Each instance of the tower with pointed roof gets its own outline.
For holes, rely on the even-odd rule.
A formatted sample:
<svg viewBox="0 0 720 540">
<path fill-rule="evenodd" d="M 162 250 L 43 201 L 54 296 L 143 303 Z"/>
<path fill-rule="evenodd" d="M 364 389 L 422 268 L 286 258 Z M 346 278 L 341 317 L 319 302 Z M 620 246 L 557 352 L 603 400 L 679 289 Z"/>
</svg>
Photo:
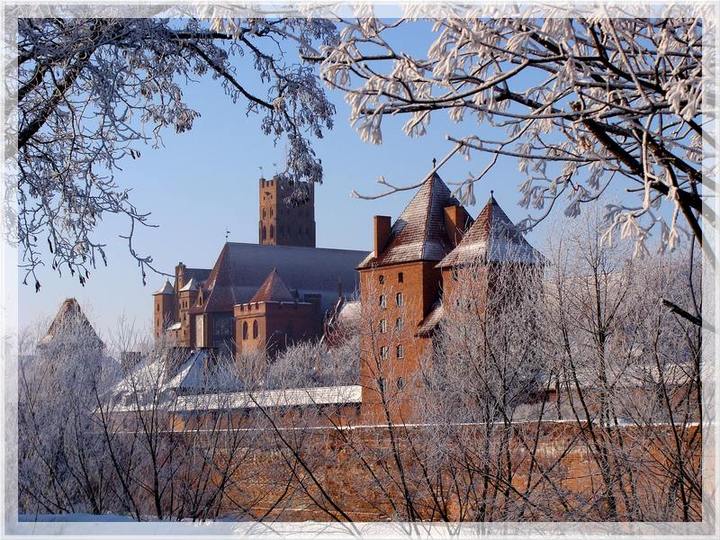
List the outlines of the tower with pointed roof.
<svg viewBox="0 0 720 540">
<path fill-rule="evenodd" d="M 236 359 L 242 358 L 242 354 L 257 351 L 266 351 L 272 357 L 293 343 L 318 337 L 320 330 L 319 304 L 313 302 L 300 300 L 286 285 L 276 268 L 274 267 L 249 301 L 234 306 L 235 333 L 235 351 Z"/>
<path fill-rule="evenodd" d="M 300 185 L 294 185 L 288 180 L 281 176 L 277 176 L 269 180 L 263 178 L 259 179 L 259 245 L 274 245 L 316 247 L 316 229 L 314 213 L 314 186 L 310 183 L 304 183 Z"/>
<path fill-rule="evenodd" d="M 484 270 L 485 287 L 489 290 L 493 285 L 492 269 L 500 265 L 511 265 L 518 269 L 518 279 L 522 279 L 522 273 L 532 268 L 540 268 L 544 260 L 541 254 L 530 245 L 498 203 L 491 192 L 489 199 L 476 220 L 464 236 L 456 248 L 443 258 L 438 267 L 442 271 L 443 288 L 446 295 L 451 293 L 456 283 L 454 275 L 458 269 L 472 265 Z M 505 280 L 511 274 L 505 271 Z"/>
<path fill-rule="evenodd" d="M 361 362 L 360 381 L 363 388 L 363 413 L 372 418 L 382 414 L 380 406 L 383 401 L 404 401 L 390 398 L 399 395 L 409 396 L 409 388 L 415 384 L 414 377 L 419 372 L 420 360 L 430 344 L 430 339 L 418 335 L 417 330 L 439 300 L 441 288 L 441 272 L 436 266 L 457 244 L 472 222 L 471 217 L 438 175 L 434 172 L 423 184 L 394 223 L 386 216 L 374 216 L 374 249 L 358 267 L 360 275 L 360 295 L 364 313 L 362 318 L 364 327 L 361 331 Z"/>
<path fill-rule="evenodd" d="M 162 288 L 153 294 L 154 306 L 153 318 L 154 322 L 154 334 L 156 338 L 162 337 L 170 325 L 175 321 L 177 304 L 176 299 L 175 289 L 168 279 L 166 280 Z"/>
</svg>

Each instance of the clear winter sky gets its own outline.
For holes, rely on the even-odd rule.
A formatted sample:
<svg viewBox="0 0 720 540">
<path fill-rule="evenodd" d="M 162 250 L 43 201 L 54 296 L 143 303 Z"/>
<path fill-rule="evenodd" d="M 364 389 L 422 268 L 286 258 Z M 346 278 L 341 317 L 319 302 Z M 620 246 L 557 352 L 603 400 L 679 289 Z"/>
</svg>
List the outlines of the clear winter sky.
<svg viewBox="0 0 720 540">
<path fill-rule="evenodd" d="M 258 203 L 258 180 L 261 168 L 267 178 L 282 166 L 285 147 L 260 134 L 258 116 L 246 116 L 244 103 L 234 105 L 217 82 L 207 77 L 185 88 L 186 102 L 202 114 L 190 132 L 179 134 L 167 129 L 163 134 L 163 148 L 141 147 L 141 159 L 127 160 L 116 174 L 118 184 L 132 188 L 131 198 L 138 208 L 152 212 L 151 222 L 158 227 L 136 230 L 135 248 L 142 254 L 151 253 L 158 268 L 171 274 L 179 260 L 191 267 L 211 268 L 225 241 L 226 228 L 230 230 L 229 241 L 257 243 Z M 372 195 L 383 188 L 375 182 L 381 174 L 391 183 L 412 184 L 427 176 L 433 156 L 440 159 L 452 148 L 445 135 L 465 136 L 484 128 L 471 121 L 459 126 L 450 122 L 444 113 L 435 113 L 427 136 L 411 140 L 401 130 L 404 119 L 383 120 L 383 145 L 375 146 L 362 142 L 349 123 L 349 110 L 340 93 L 328 91 L 337 111 L 334 129 L 314 147 L 324 166 L 324 183 L 316 188 L 317 247 L 371 250 L 372 215 L 381 214 L 397 217 L 414 193 L 405 192 L 372 202 L 351 198 L 352 189 Z M 122 317 L 149 331 L 152 323 L 152 293 L 159 289 L 166 278 L 151 274 L 144 288 L 139 270 L 127 250 L 127 242 L 117 237 L 128 232 L 126 221 L 108 215 L 97 233 L 108 245 L 109 267 L 98 267 L 83 288 L 69 273 L 60 277 L 47 267 L 40 270 L 41 291 L 35 294 L 34 287 L 20 285 L 18 297 L 20 328 L 51 317 L 65 298 L 76 297 L 99 332 L 107 337 Z M 476 189 L 477 204 L 468 210 L 476 217 L 493 188 L 497 200 L 515 222 L 527 216 L 528 211 L 517 206 L 520 177 L 515 159 L 503 158 Z M 487 163 L 488 156 L 476 154 L 470 162 L 457 155 L 438 172 L 447 183 L 464 179 L 469 171 L 480 172 Z M 542 248 L 547 222 L 528 235 L 528 241 Z M 424 46 L 415 33 L 405 36 L 410 50 Z"/>
</svg>

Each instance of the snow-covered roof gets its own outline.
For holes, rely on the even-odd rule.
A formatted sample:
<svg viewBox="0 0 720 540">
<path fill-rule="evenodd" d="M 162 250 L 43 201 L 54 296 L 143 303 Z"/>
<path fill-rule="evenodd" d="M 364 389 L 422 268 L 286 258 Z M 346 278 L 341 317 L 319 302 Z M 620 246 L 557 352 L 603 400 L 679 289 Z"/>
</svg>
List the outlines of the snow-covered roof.
<svg viewBox="0 0 720 540">
<path fill-rule="evenodd" d="M 161 289 L 154 293 L 154 295 L 158 295 L 161 294 L 163 295 L 168 294 L 174 294 L 175 292 L 174 288 L 168 279 L 167 281 L 166 279 L 165 283 Z"/>
<path fill-rule="evenodd" d="M 248 409 L 260 407 L 280 407 L 318 405 L 361 403 L 362 388 L 359 384 L 358 385 L 342 386 L 272 390 L 264 390 L 248 392 L 228 392 L 209 394 L 183 395 L 179 397 L 173 405 L 173 410 L 179 412 L 185 411 L 229 409 Z"/>
<path fill-rule="evenodd" d="M 438 267 L 443 268 L 471 263 L 479 260 L 485 262 L 508 262 L 532 264 L 542 263 L 543 256 L 528 243 L 491 194 L 486 205 L 480 213 L 477 219 L 464 236 L 461 241 L 440 263 Z"/>
<path fill-rule="evenodd" d="M 168 405 L 168 410 L 176 412 L 210 411 L 214 410 L 263 408 L 300 406 L 352 404 L 361 402 L 363 388 L 359 385 L 282 389 L 278 390 L 259 390 L 255 391 L 175 394 L 167 395 Z M 136 409 L 136 403 L 120 405 L 116 408 L 117 413 Z M 178 376 L 187 376 L 191 370 L 184 366 Z M 166 386 L 170 387 L 177 378 L 173 378 Z"/>
<path fill-rule="evenodd" d="M 361 317 L 362 310 L 362 306 L 359 300 L 353 301 L 345 301 L 338 314 L 338 322 L 345 322 L 349 323 L 359 321 Z"/>
<path fill-rule="evenodd" d="M 438 302 L 418 326 L 417 335 L 424 337 L 430 335 L 443 317 L 444 311 L 442 303 Z"/>
<path fill-rule="evenodd" d="M 444 208 L 451 206 L 460 206 L 459 202 L 452 194 L 448 187 L 437 174 L 433 174 L 420 188 L 392 226 L 389 239 L 382 253 L 374 253 L 364 259 L 358 268 L 363 268 L 373 265 L 382 265 L 416 261 L 439 261 L 453 248 L 446 230 Z"/>
<path fill-rule="evenodd" d="M 39 345 L 44 346 L 51 344 L 65 329 L 76 333 L 83 331 L 82 337 L 87 338 L 89 344 L 94 344 L 99 348 L 103 348 L 104 344 L 97 334 L 75 298 L 69 298 L 63 301 L 46 334 L 39 342 Z"/>
<path fill-rule="evenodd" d="M 198 289 L 198 285 L 197 282 L 193 276 L 183 287 L 179 289 L 180 292 L 187 291 L 194 291 Z"/>
</svg>

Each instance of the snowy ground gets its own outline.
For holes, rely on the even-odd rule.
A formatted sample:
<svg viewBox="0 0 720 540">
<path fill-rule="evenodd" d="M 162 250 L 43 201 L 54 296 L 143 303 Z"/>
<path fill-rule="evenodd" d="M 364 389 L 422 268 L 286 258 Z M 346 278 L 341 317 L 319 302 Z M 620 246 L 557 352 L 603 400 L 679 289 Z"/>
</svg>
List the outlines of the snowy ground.
<svg viewBox="0 0 720 540">
<path fill-rule="evenodd" d="M 85 513 L 74 513 L 70 514 L 19 514 L 18 521 L 22 523 L 27 522 L 123 522 L 134 521 L 131 517 L 122 515 L 106 514 L 101 515 Z"/>
</svg>

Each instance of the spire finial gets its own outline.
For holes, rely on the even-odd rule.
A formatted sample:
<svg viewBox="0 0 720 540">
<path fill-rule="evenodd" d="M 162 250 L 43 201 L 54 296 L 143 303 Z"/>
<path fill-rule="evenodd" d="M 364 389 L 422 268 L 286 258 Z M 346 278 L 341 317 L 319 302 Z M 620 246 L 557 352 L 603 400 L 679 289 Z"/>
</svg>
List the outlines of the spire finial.
<svg viewBox="0 0 720 540">
<path fill-rule="evenodd" d="M 436 158 L 433 158 L 432 161 L 433 169 L 437 168 L 436 167 Z"/>
<path fill-rule="evenodd" d="M 494 190 L 490 190 L 490 194 L 491 198 L 494 198 Z"/>
</svg>

